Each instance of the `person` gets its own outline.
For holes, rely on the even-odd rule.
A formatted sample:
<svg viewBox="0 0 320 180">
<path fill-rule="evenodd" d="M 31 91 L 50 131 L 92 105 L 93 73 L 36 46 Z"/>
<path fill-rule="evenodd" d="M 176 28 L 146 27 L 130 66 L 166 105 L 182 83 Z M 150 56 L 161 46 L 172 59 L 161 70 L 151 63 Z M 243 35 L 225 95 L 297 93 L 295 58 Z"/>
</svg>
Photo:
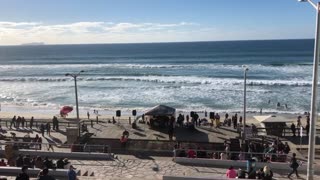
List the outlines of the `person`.
<svg viewBox="0 0 320 180">
<path fill-rule="evenodd" d="M 307 124 L 305 128 L 306 130 L 306 136 L 309 136 L 310 125 L 308 121 Z"/>
<path fill-rule="evenodd" d="M 122 148 L 126 148 L 126 144 L 128 140 L 129 139 L 125 137 L 127 136 L 122 135 L 120 139 L 121 146 Z"/>
<path fill-rule="evenodd" d="M 264 166 L 263 171 L 261 174 L 261 179 L 264 180 L 272 180 L 273 174 L 273 173 L 268 166 Z"/>
<path fill-rule="evenodd" d="M 187 157 L 190 158 L 196 158 L 196 152 L 192 149 L 190 148 L 187 153 Z"/>
<path fill-rule="evenodd" d="M 288 178 L 290 178 L 293 173 L 296 173 L 297 178 L 299 178 L 298 172 L 297 168 L 298 170 L 299 165 L 296 158 L 296 154 L 294 153 L 293 152 L 292 157 L 290 163 L 290 168 L 292 168 L 292 171 L 289 173 Z"/>
<path fill-rule="evenodd" d="M 23 116 L 21 119 L 21 124 L 23 129 L 25 126 L 24 127 L 25 124 L 25 118 Z"/>
<path fill-rule="evenodd" d="M 29 175 L 27 173 L 28 167 L 27 166 L 23 166 L 21 170 L 22 170 L 22 174 L 21 172 L 16 178 L 16 180 L 29 180 Z"/>
<path fill-rule="evenodd" d="M 44 135 L 45 128 L 44 124 L 41 124 L 40 126 L 40 130 L 43 137 Z"/>
<path fill-rule="evenodd" d="M 68 180 L 77 180 L 78 179 L 77 176 L 76 172 L 73 170 L 77 169 L 75 168 L 71 165 L 70 165 L 68 173 Z"/>
<path fill-rule="evenodd" d="M 225 153 L 221 153 L 220 156 L 220 160 L 227 160 L 227 155 Z"/>
<path fill-rule="evenodd" d="M 90 118 L 90 114 L 88 110 L 87 113 L 88 121 Z"/>
<path fill-rule="evenodd" d="M 32 129 L 34 120 L 34 117 L 32 116 L 30 121 L 30 125 L 29 123 L 30 126 L 30 129 Z"/>
<path fill-rule="evenodd" d="M 49 150 L 53 150 L 51 151 L 54 152 L 53 144 L 52 143 L 48 143 L 48 149 L 47 147 L 49 153 Z"/>
<path fill-rule="evenodd" d="M 236 178 L 237 177 L 237 173 L 233 167 L 234 166 L 230 166 L 226 173 L 226 177 L 229 178 Z"/>
<path fill-rule="evenodd" d="M 7 164 L 6 164 L 4 159 L 1 159 L 0 164 L 0 166 L 7 166 Z"/>
<path fill-rule="evenodd" d="M 44 166 L 42 158 L 39 156 L 36 158 L 35 164 L 34 162 L 36 168 L 42 169 Z"/>
<path fill-rule="evenodd" d="M 47 135 L 49 135 L 50 137 L 51 126 L 49 122 L 46 124 Z"/>
<path fill-rule="evenodd" d="M 44 167 L 50 169 L 54 168 L 53 167 L 53 164 L 51 160 L 50 161 L 48 157 L 45 157 L 44 161 L 43 162 Z"/>
<path fill-rule="evenodd" d="M 292 123 L 291 128 L 293 136 L 294 137 L 296 137 L 296 127 L 294 123 Z"/>
<path fill-rule="evenodd" d="M 16 161 L 15 165 L 16 163 L 16 167 L 22 167 L 23 165 L 23 158 L 21 154 L 19 154 L 16 160 Z"/>
<path fill-rule="evenodd" d="M 10 129 L 12 129 L 12 124 L 15 128 L 16 124 L 16 117 L 15 114 L 11 121 L 10 125 Z"/>
<path fill-rule="evenodd" d="M 69 169 L 71 165 L 71 162 L 68 161 L 68 158 L 66 158 L 63 160 L 64 164 L 64 169 Z"/>
<path fill-rule="evenodd" d="M 286 141 L 284 147 L 283 152 L 286 154 L 288 154 L 290 151 L 291 150 L 287 142 Z"/>
<path fill-rule="evenodd" d="M 300 128 L 301 126 L 301 116 L 298 116 L 297 121 L 297 128 Z"/>
<path fill-rule="evenodd" d="M 38 180 L 55 180 L 55 178 L 47 174 L 49 174 L 49 170 L 50 169 L 46 168 L 44 169 L 43 170 L 39 172 L 38 176 Z"/>
<path fill-rule="evenodd" d="M 237 172 L 237 178 L 239 179 L 243 179 L 241 178 L 245 179 L 246 175 L 245 176 L 245 171 L 240 168 L 239 168 Z"/>
<path fill-rule="evenodd" d="M 60 158 L 56 163 L 57 168 L 60 169 L 64 169 L 65 162 L 64 164 L 63 158 Z"/>
</svg>

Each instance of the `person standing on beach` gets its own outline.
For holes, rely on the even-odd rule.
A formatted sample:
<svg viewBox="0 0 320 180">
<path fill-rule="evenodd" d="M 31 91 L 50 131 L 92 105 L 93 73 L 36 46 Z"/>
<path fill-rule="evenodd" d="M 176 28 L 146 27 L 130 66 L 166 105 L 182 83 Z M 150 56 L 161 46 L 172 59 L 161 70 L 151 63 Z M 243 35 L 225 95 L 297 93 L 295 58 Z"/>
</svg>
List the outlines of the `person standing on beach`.
<svg viewBox="0 0 320 180">
<path fill-rule="evenodd" d="M 16 121 L 16 128 L 19 128 L 21 121 L 21 117 L 19 115 Z"/>
<path fill-rule="evenodd" d="M 90 118 L 90 114 L 88 110 L 87 113 L 88 121 Z"/>
<path fill-rule="evenodd" d="M 309 136 L 310 125 L 308 121 L 307 124 L 305 128 L 306 130 L 306 136 Z"/>
<path fill-rule="evenodd" d="M 44 135 L 45 128 L 44 124 L 41 124 L 40 126 L 40 130 L 43 137 Z"/>
<path fill-rule="evenodd" d="M 34 120 L 34 117 L 32 115 L 30 122 L 30 129 L 32 129 Z"/>
<path fill-rule="evenodd" d="M 51 126 L 49 122 L 46 124 L 47 135 L 49 135 L 50 137 Z"/>
<path fill-rule="evenodd" d="M 294 137 L 296 137 L 296 127 L 294 123 L 292 123 L 291 128 L 293 136 Z"/>
<path fill-rule="evenodd" d="M 12 129 L 12 125 L 15 127 L 16 120 L 16 116 L 14 116 L 11 121 L 10 125 L 10 129 Z"/>
<path fill-rule="evenodd" d="M 22 116 L 21 121 L 22 128 L 24 128 L 25 122 L 25 118 L 23 117 Z"/>
</svg>

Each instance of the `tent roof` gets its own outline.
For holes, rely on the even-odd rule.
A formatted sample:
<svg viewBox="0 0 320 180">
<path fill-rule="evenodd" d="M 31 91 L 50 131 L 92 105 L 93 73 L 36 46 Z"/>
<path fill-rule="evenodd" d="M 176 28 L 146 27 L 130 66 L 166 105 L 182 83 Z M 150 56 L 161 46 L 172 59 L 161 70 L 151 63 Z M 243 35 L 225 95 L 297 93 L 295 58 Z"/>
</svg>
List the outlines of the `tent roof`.
<svg viewBox="0 0 320 180">
<path fill-rule="evenodd" d="M 151 109 L 144 114 L 147 115 L 151 115 L 153 116 L 162 115 L 160 116 L 164 115 L 162 116 L 174 115 L 175 113 L 175 108 L 174 108 L 167 106 L 163 105 L 159 105 L 157 106 L 156 106 Z"/>
<path fill-rule="evenodd" d="M 295 121 L 291 118 L 286 117 L 286 116 L 271 115 L 267 116 L 255 116 L 253 117 L 261 123 L 279 122 L 291 122 Z"/>
</svg>

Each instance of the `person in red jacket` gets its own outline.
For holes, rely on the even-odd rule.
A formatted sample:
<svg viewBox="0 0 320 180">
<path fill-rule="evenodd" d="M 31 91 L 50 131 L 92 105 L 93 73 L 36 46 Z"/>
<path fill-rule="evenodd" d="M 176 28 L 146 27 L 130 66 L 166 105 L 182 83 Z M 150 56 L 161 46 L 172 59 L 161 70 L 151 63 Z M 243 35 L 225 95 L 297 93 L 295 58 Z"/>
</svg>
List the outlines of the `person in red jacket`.
<svg viewBox="0 0 320 180">
<path fill-rule="evenodd" d="M 237 173 L 233 167 L 234 166 L 230 166 L 226 173 L 226 177 L 229 178 L 236 178 L 237 177 Z"/>
<path fill-rule="evenodd" d="M 188 158 L 196 158 L 196 153 L 193 149 L 189 149 L 187 153 Z"/>
</svg>

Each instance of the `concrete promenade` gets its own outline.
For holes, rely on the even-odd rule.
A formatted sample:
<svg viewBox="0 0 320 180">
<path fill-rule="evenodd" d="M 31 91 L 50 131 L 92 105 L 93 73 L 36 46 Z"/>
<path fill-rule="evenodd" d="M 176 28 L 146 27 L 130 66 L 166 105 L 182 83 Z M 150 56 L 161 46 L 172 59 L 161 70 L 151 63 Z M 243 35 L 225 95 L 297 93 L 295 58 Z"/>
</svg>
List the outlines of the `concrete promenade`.
<svg viewBox="0 0 320 180">
<path fill-rule="evenodd" d="M 171 158 L 163 157 L 136 157 L 128 155 L 122 155 L 118 157 L 118 160 L 112 161 L 101 161 L 79 160 L 70 160 L 75 167 L 83 172 L 88 171 L 89 175 L 93 174 L 95 176 L 80 176 L 79 179 L 84 180 L 88 179 L 103 180 L 119 180 L 123 179 L 136 180 L 144 179 L 153 180 L 161 180 L 164 175 L 189 176 L 202 177 L 225 177 L 226 169 L 222 168 L 207 167 L 193 166 L 187 166 L 178 164 L 173 162 Z M 274 178 L 280 180 L 284 179 L 288 179 L 287 176 L 288 172 L 280 172 L 274 169 Z M 306 180 L 306 174 L 300 173 L 300 180 Z M 320 179 L 320 175 L 316 175 L 314 179 Z M 297 179 L 294 175 L 291 179 Z M 7 177 L 10 179 L 14 179 L 14 177 Z"/>
</svg>

